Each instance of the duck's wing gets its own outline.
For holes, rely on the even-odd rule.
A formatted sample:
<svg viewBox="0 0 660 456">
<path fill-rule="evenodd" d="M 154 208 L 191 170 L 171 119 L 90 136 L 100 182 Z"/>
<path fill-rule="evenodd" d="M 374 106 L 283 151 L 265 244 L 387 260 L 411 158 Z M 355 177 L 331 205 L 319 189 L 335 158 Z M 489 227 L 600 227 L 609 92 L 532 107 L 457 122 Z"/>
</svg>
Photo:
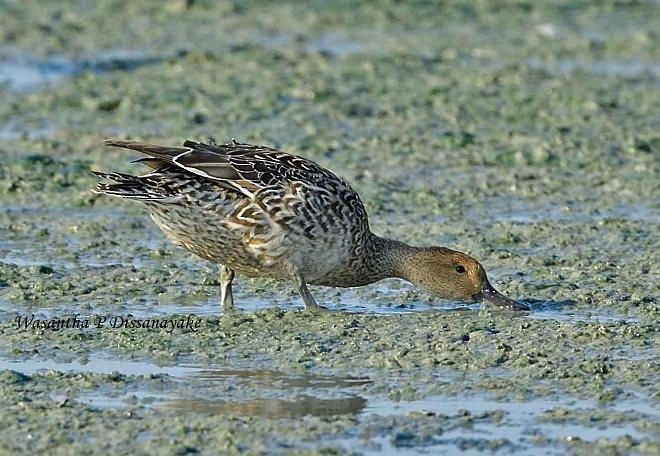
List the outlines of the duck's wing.
<svg viewBox="0 0 660 456">
<path fill-rule="evenodd" d="M 339 179 L 328 170 L 309 160 L 302 157 L 293 155 L 267 147 L 241 143 L 233 140 L 229 143 L 218 145 L 212 145 L 187 141 L 183 144 L 190 151 L 175 158 L 175 163 L 193 173 L 212 179 L 232 179 L 241 180 L 257 188 L 266 188 L 285 181 L 296 180 L 308 180 L 312 181 L 322 178 Z M 229 170 L 234 173 L 231 177 Z"/>
<path fill-rule="evenodd" d="M 341 180 L 328 170 L 305 158 L 285 153 L 268 147 L 245 144 L 234 141 L 219 145 L 214 145 L 189 141 L 185 141 L 182 147 L 167 147 L 126 140 L 108 139 L 105 144 L 137 151 L 149 155 L 149 158 L 137 160 L 146 164 L 157 171 L 172 165 L 199 176 L 218 182 L 252 198 L 257 191 L 280 183 L 294 180 L 313 181 L 325 178 Z"/>
</svg>

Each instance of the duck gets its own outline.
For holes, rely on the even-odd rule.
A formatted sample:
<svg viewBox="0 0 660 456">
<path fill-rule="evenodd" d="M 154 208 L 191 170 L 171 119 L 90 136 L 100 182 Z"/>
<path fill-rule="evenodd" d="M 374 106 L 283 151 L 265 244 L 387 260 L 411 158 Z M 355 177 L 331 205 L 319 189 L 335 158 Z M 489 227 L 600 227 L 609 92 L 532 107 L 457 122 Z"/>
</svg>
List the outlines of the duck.
<svg viewBox="0 0 660 456">
<path fill-rule="evenodd" d="M 146 156 L 134 161 L 147 166 L 150 171 L 141 175 L 93 171 L 94 175 L 106 181 L 97 183 L 94 192 L 125 199 L 143 205 L 166 238 L 203 259 L 220 264 L 220 300 L 224 312 L 234 310 L 232 286 L 236 273 L 251 277 L 264 277 L 292 282 L 301 298 L 305 309 L 313 311 L 323 310 L 309 290 L 308 285 L 346 288 L 362 286 L 388 278 L 403 279 L 442 299 L 456 301 L 484 302 L 496 308 L 529 312 L 529 306 L 503 295 L 492 286 L 482 264 L 468 254 L 442 246 L 413 246 L 401 241 L 377 235 L 370 230 L 367 211 L 358 193 L 343 179 L 309 159 L 264 146 L 241 143 L 234 140 L 221 144 L 185 141 L 181 147 L 170 147 L 123 139 L 106 139 L 106 145 L 138 152 Z"/>
</svg>

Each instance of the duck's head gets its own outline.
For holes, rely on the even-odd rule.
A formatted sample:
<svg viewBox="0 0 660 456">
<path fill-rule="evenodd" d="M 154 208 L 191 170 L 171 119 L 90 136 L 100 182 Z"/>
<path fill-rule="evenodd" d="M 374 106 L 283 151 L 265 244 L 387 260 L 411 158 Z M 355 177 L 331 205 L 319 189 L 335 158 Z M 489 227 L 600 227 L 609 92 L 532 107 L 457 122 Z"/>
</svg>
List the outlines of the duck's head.
<svg viewBox="0 0 660 456">
<path fill-rule="evenodd" d="M 467 254 L 442 247 L 417 248 L 415 253 L 408 258 L 399 276 L 444 299 L 467 301 L 484 301 L 498 307 L 514 310 L 531 310 L 528 306 L 507 297 L 496 290 L 489 282 L 485 269 L 477 260 Z"/>
</svg>

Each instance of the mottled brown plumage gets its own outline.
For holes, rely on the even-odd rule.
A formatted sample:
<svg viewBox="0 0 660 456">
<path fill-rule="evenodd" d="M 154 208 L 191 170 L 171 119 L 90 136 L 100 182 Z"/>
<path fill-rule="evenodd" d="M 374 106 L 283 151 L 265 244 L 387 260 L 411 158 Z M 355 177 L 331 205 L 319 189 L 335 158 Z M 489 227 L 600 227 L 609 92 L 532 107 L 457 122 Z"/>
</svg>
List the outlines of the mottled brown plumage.
<svg viewBox="0 0 660 456">
<path fill-rule="evenodd" d="M 135 176 L 119 173 L 93 173 L 116 183 L 99 183 L 95 191 L 132 200 L 146 206 L 155 222 L 169 239 L 205 259 L 221 264 L 222 301 L 226 310 L 233 307 L 231 284 L 235 273 L 293 280 L 307 308 L 319 308 L 305 284 L 345 287 L 365 285 L 390 277 L 398 277 L 416 284 L 446 299 L 465 300 L 484 299 L 498 306 L 519 310 L 529 310 L 526 306 L 503 296 L 490 285 L 483 267 L 469 255 L 442 247 L 413 247 L 401 242 L 377 236 L 370 231 L 366 211 L 358 194 L 342 179 L 310 160 L 266 147 L 232 142 L 214 145 L 186 141 L 181 148 L 160 146 L 125 140 L 105 140 L 108 145 L 139 151 L 149 156 L 138 161 L 152 169 L 147 175 Z"/>
</svg>

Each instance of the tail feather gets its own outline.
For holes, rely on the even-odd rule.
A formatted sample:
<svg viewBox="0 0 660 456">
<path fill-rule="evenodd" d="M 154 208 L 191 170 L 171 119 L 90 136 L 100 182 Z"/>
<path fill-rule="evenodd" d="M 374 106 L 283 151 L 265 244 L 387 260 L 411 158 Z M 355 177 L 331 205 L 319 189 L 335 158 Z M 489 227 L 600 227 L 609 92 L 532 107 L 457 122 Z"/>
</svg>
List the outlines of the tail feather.
<svg viewBox="0 0 660 456">
<path fill-rule="evenodd" d="M 186 148 L 161 146 L 152 144 L 128 140 L 118 139 L 104 139 L 104 144 L 111 146 L 133 150 L 140 152 L 165 162 L 165 163 L 172 164 L 173 158 L 189 150 Z"/>
<path fill-rule="evenodd" d="M 126 174 L 117 172 L 108 173 L 96 171 L 90 171 L 93 175 L 103 179 L 109 179 L 114 181 L 123 183 L 126 182 L 132 182 L 136 180 L 136 177 L 131 175 Z"/>
<path fill-rule="evenodd" d="M 171 164 L 163 160 L 157 158 L 149 157 L 144 157 L 136 160 L 132 160 L 131 163 L 140 163 L 145 165 L 155 171 L 159 171 L 171 166 Z"/>
<path fill-rule="evenodd" d="M 97 193 L 101 193 L 130 199 L 145 200 L 157 200 L 161 201 L 170 197 L 161 193 L 154 192 L 150 185 L 143 178 L 117 172 L 107 173 L 92 171 L 95 176 L 117 182 L 113 184 L 103 183 L 98 183 L 96 188 L 91 191 Z"/>
<path fill-rule="evenodd" d="M 98 183 L 93 192 L 100 193 L 141 201 L 149 200 L 161 203 L 177 202 L 182 196 L 173 191 L 176 186 L 169 182 L 163 182 L 158 179 L 158 173 L 178 166 L 173 163 L 173 159 L 179 155 L 189 150 L 189 148 L 169 147 L 122 139 L 105 139 L 104 144 L 111 146 L 138 151 L 149 156 L 134 161 L 145 164 L 152 169 L 152 173 L 141 176 L 137 176 L 116 172 L 105 173 L 92 170 L 92 174 L 100 178 L 113 181 L 116 183 Z"/>
</svg>

